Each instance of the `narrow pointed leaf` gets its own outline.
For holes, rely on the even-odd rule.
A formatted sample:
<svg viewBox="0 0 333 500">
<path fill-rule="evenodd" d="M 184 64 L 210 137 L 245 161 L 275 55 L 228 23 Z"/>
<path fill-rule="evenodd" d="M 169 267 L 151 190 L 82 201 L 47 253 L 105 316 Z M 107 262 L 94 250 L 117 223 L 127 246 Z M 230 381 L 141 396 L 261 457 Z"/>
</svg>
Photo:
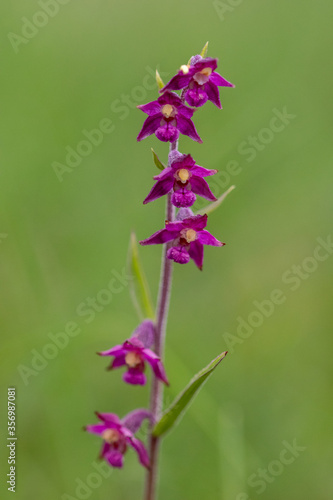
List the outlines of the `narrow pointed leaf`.
<svg viewBox="0 0 333 500">
<path fill-rule="evenodd" d="M 159 160 L 159 159 L 155 151 L 154 151 L 152 147 L 151 150 L 153 154 L 153 159 L 155 164 L 158 169 L 163 170 L 167 167 Z"/>
<path fill-rule="evenodd" d="M 165 85 L 157 69 L 156 70 L 156 79 L 157 85 L 159 89 L 162 89 Z"/>
<path fill-rule="evenodd" d="M 135 232 L 131 233 L 128 260 L 128 265 L 132 278 L 130 281 L 130 291 L 133 302 L 140 319 L 149 318 L 154 319 L 155 315 L 151 299 L 150 289 L 139 257 L 138 246 Z"/>
<path fill-rule="evenodd" d="M 231 192 L 236 188 L 233 184 L 229 189 L 225 192 L 214 202 L 210 204 L 206 207 L 197 211 L 195 215 L 203 215 L 207 214 L 207 215 L 217 209 L 222 202 L 223 202 L 230 192 Z"/>
<path fill-rule="evenodd" d="M 155 426 L 153 430 L 153 436 L 160 436 L 175 426 L 175 425 L 183 415 L 198 392 L 217 366 L 223 360 L 227 353 L 228 352 L 223 352 L 193 378 L 184 390 L 169 407 Z"/>
<path fill-rule="evenodd" d="M 203 58 L 205 58 L 207 54 L 208 48 L 208 46 L 209 42 L 207 41 L 200 54 Z"/>
</svg>

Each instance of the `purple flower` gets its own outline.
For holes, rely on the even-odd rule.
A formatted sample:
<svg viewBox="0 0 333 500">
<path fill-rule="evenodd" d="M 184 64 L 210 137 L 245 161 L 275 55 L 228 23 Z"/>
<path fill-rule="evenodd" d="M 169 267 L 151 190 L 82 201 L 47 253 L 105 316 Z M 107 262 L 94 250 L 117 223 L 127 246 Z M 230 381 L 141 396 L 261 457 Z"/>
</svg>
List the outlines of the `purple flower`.
<svg viewBox="0 0 333 500">
<path fill-rule="evenodd" d="M 132 337 L 120 345 L 118 345 L 106 351 L 97 353 L 102 356 L 114 356 L 114 359 L 109 368 L 110 370 L 124 366 L 127 366 L 127 370 L 123 376 L 123 380 L 127 383 L 134 385 L 146 385 L 146 377 L 144 373 L 145 367 L 145 362 L 148 362 L 151 366 L 155 376 L 166 384 L 169 385 L 163 365 L 160 358 L 149 348 L 154 342 L 155 329 L 151 320 L 144 320 L 133 333 Z"/>
<path fill-rule="evenodd" d="M 172 92 L 167 91 L 156 100 L 144 105 L 139 105 L 138 108 L 148 115 L 137 138 L 138 142 L 142 140 L 154 133 L 159 140 L 166 142 L 168 141 L 173 142 L 177 140 L 179 136 L 179 132 L 198 142 L 202 142 L 191 119 L 193 115 L 194 111 L 183 104 L 178 95 Z"/>
<path fill-rule="evenodd" d="M 143 245 L 161 244 L 172 241 L 172 245 L 167 252 L 167 257 L 176 262 L 182 264 L 187 264 L 191 257 L 199 269 L 202 270 L 203 262 L 203 245 L 222 246 L 224 245 L 208 232 L 205 228 L 207 224 L 207 215 L 191 215 L 191 216 L 172 222 L 166 221 L 165 228 L 155 233 L 151 237 L 139 242 Z M 180 209 L 186 211 L 186 214 L 191 213 L 190 209 Z M 181 210 L 177 216 L 182 218 Z"/>
<path fill-rule="evenodd" d="M 99 458 L 103 458 L 112 466 L 118 468 L 123 467 L 123 456 L 127 450 L 128 445 L 136 450 L 140 463 L 145 467 L 149 468 L 149 457 L 144 445 L 141 441 L 133 436 L 139 429 L 143 420 L 147 418 L 151 420 L 151 413 L 146 410 L 135 410 L 120 420 L 116 414 L 108 413 L 95 413 L 102 422 L 84 427 L 88 432 L 99 435 L 104 441 Z"/>
<path fill-rule="evenodd" d="M 170 166 L 163 170 L 162 173 L 153 178 L 157 181 L 146 198 L 143 203 L 145 204 L 162 196 L 173 190 L 171 201 L 175 207 L 189 207 L 193 205 L 196 199 L 195 193 L 209 200 L 216 201 L 216 198 L 211 191 L 204 177 L 217 173 L 217 170 L 210 170 L 197 165 L 191 156 L 181 154 L 175 151 L 170 154 Z"/>
<path fill-rule="evenodd" d="M 178 72 L 167 84 L 160 92 L 171 90 L 180 90 L 186 88 L 185 99 L 190 106 L 199 107 L 206 103 L 208 99 L 215 104 L 218 108 L 222 108 L 220 100 L 218 86 L 234 87 L 234 85 L 226 80 L 215 71 L 217 67 L 217 59 L 209 58 L 202 58 L 199 54 L 191 58 L 189 65 L 183 65 Z"/>
</svg>

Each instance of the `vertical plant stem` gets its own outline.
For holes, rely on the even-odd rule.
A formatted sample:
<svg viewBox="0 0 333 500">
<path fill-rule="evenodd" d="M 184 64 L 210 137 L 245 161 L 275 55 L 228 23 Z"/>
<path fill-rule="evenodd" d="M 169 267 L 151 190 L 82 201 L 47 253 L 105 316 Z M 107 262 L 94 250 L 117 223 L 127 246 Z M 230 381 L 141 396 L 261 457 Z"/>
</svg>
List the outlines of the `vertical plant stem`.
<svg viewBox="0 0 333 500">
<path fill-rule="evenodd" d="M 155 353 L 163 360 L 166 331 L 166 327 L 169 307 L 171 289 L 172 273 L 172 266 L 173 262 L 167 258 L 167 252 L 172 243 L 166 243 L 163 248 L 161 273 L 159 291 L 156 324 L 156 330 Z M 156 494 L 158 475 L 158 460 L 160 439 L 150 435 L 149 442 L 150 469 L 147 473 L 145 496 L 145 500 L 156 500 Z M 154 423 L 159 419 L 163 403 L 163 383 L 154 376 L 152 383 L 151 396 L 151 410 L 153 417 Z M 173 221 L 175 217 L 175 209 L 171 202 L 171 193 L 167 194 L 166 217 L 167 221 Z M 170 152 L 178 149 L 178 141 L 170 144 Z"/>
</svg>

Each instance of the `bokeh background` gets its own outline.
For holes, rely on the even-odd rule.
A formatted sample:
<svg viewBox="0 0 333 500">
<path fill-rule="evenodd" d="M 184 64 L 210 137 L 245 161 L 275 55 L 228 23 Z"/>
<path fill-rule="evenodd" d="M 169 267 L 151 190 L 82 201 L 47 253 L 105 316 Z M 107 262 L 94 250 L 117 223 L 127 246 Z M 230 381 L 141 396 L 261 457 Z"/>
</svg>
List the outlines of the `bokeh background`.
<svg viewBox="0 0 333 500">
<path fill-rule="evenodd" d="M 130 230 L 135 230 L 140 240 L 160 228 L 164 219 L 164 201 L 141 205 L 157 172 L 150 156 L 152 146 L 165 161 L 168 147 L 153 137 L 137 144 L 136 138 L 145 116 L 134 107 L 157 97 L 152 75 L 158 66 L 165 81 L 209 40 L 209 56 L 218 57 L 220 74 L 236 84 L 236 89 L 221 89 L 222 112 L 209 103 L 195 114 L 195 123 L 204 143 L 199 145 L 181 137 L 180 151 L 192 153 L 198 164 L 221 171 L 217 180 L 210 183 L 218 196 L 235 183 L 236 189 L 210 218 L 209 230 L 227 244 L 223 249 L 206 248 L 203 273 L 191 265 L 175 267 L 165 364 L 172 384 L 165 397 L 170 402 L 194 374 L 220 352 L 229 348 L 230 353 L 208 382 L 176 430 L 164 440 L 161 468 L 160 500 L 213 497 L 222 500 L 332 498 L 332 277 L 333 263 L 332 248 L 319 250 L 325 261 L 312 258 L 320 238 L 329 243 L 332 233 L 332 79 L 331 58 L 333 9 L 331 2 L 302 0 L 256 0 L 209 2 L 79 0 L 46 3 L 49 15 L 39 15 L 43 2 L 17 0 L 1 4 L 2 76 L 1 80 L 2 154 L 0 210 L 1 326 L 1 413 L 3 433 L 1 442 L 2 498 L 7 498 L 6 402 L 7 386 L 17 387 L 17 499 L 124 499 L 141 497 L 144 473 L 132 451 L 126 455 L 126 468 L 100 480 L 91 477 L 100 445 L 99 438 L 82 433 L 82 425 L 95 422 L 94 410 L 123 413 L 148 404 L 148 389 L 123 385 L 120 372 L 106 373 L 107 362 L 94 354 L 125 339 L 138 323 L 126 279 L 110 302 L 91 315 L 83 316 L 88 298 L 94 298 L 126 264 Z M 75 149 L 85 137 L 83 131 L 96 129 L 102 123 L 111 127 L 76 165 L 57 175 L 55 170 L 66 161 L 67 147 Z M 160 247 L 139 249 L 152 293 L 156 297 L 160 263 Z M 265 301 L 279 288 L 285 300 L 260 322 L 254 301 Z M 74 321 L 79 331 L 57 355 L 49 335 L 63 332 Z M 281 451 L 295 443 L 302 448 L 290 465 L 279 465 Z M 238 334 L 239 317 L 248 322 L 249 315 L 260 324 L 244 340 Z M 280 132 L 270 131 L 272 117 L 284 110 L 289 114 Z M 258 484 L 259 469 L 266 469 L 269 478 Z M 32 372 L 35 354 L 42 356 Z"/>
</svg>

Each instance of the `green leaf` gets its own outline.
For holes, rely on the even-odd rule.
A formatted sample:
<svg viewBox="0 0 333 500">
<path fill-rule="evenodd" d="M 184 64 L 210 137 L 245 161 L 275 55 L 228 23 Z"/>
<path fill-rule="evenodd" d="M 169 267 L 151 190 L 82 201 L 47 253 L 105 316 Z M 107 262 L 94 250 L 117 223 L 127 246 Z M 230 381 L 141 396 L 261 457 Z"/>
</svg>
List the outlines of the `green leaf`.
<svg viewBox="0 0 333 500">
<path fill-rule="evenodd" d="M 156 79 L 157 85 L 159 89 L 162 89 L 165 85 L 157 69 L 156 70 Z"/>
<path fill-rule="evenodd" d="M 131 296 L 135 307 L 141 320 L 145 318 L 149 318 L 154 319 L 155 317 L 154 309 L 152 304 L 150 291 L 148 283 L 139 257 L 138 246 L 134 231 L 131 235 L 129 248 L 128 265 L 132 278 L 129 283 Z"/>
<path fill-rule="evenodd" d="M 164 170 L 166 167 L 159 159 L 155 151 L 154 151 L 152 147 L 151 150 L 153 154 L 153 159 L 155 164 L 160 170 Z"/>
<path fill-rule="evenodd" d="M 223 352 L 193 378 L 184 390 L 169 407 L 155 426 L 153 430 L 153 436 L 160 436 L 172 428 L 179 420 L 188 408 L 190 404 L 204 383 L 222 360 L 226 356 L 227 352 Z"/>
<path fill-rule="evenodd" d="M 207 41 L 200 54 L 203 58 L 205 58 L 207 54 L 208 48 L 208 44 L 209 42 Z"/>
<path fill-rule="evenodd" d="M 225 199 L 228 195 L 228 194 L 234 190 L 236 186 L 233 185 L 225 192 L 214 202 L 210 204 L 206 207 L 197 211 L 195 215 L 203 215 L 207 214 L 207 215 L 217 209 L 219 206 Z"/>
</svg>

